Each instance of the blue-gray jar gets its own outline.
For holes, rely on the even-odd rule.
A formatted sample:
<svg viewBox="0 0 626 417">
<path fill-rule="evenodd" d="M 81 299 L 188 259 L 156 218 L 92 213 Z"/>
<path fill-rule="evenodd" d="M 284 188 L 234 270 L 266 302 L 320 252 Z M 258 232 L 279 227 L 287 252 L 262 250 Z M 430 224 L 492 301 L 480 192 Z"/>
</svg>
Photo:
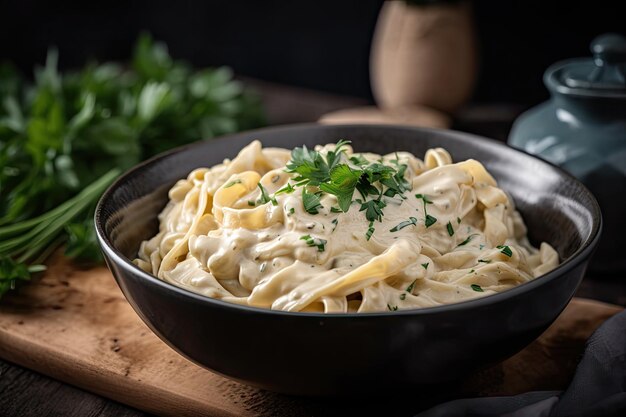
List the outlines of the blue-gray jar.
<svg viewBox="0 0 626 417">
<path fill-rule="evenodd" d="M 515 121 L 508 142 L 512 146 L 541 157 L 567 170 L 588 186 L 597 198 L 602 209 L 604 223 L 602 239 L 590 267 L 592 274 L 615 276 L 626 272 L 626 124 L 626 38 L 616 34 L 608 34 L 597 37 L 591 44 L 593 58 L 572 59 L 556 63 L 547 69 L 544 75 L 544 82 L 551 94 L 550 100 L 527 111 Z"/>
</svg>

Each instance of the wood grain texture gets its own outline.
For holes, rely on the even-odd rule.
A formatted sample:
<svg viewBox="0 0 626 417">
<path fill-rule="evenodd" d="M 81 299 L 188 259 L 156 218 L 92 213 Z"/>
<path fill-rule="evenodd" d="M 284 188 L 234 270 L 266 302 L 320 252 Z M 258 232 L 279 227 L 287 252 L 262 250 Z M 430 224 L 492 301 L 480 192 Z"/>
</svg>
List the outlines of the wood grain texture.
<svg viewBox="0 0 626 417">
<path fill-rule="evenodd" d="M 23 366 L 150 413 L 167 416 L 207 415 L 212 416 L 338 416 L 356 410 L 352 401 L 302 399 L 265 392 L 227 379 L 200 368 L 178 355 L 155 336 L 136 315 L 105 268 L 82 270 L 73 266 L 58 255 L 45 274 L 2 300 L 0 307 L 0 357 Z M 578 299 L 572 302 L 553 326 L 533 344 L 509 360 L 476 374 L 454 391 L 454 396 L 514 394 L 537 389 L 564 389 L 571 377 L 588 336 L 607 318 L 622 309 L 598 302 Z M 383 398 L 366 405 L 362 411 L 387 411 L 387 415 L 410 415 L 418 410 L 416 403 L 398 405 L 398 398 Z M 0 381 L 2 395 L 9 395 L 12 377 L 3 375 Z M 419 408 L 430 404 L 424 402 Z"/>
</svg>

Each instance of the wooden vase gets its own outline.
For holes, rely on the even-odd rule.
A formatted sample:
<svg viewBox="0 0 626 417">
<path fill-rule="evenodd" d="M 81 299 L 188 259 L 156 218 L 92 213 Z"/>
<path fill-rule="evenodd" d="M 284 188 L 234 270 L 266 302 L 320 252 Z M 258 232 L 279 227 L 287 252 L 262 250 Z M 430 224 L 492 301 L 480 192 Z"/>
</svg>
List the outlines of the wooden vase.
<svg viewBox="0 0 626 417">
<path fill-rule="evenodd" d="M 476 42 L 470 4 L 464 1 L 449 3 L 444 2 L 425 5 L 412 5 L 402 1 L 386 1 L 381 9 L 374 35 L 370 60 L 371 83 L 374 96 L 378 105 L 384 108 L 394 108 L 413 105 L 422 105 L 449 113 L 454 111 L 468 99 L 474 86 L 477 71 Z"/>
</svg>

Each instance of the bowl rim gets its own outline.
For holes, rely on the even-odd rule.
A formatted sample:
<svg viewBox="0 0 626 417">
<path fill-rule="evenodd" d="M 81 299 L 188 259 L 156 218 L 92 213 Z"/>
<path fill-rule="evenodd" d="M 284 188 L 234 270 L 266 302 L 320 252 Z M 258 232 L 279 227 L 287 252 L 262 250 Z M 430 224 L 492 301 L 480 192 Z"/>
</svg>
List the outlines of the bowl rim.
<svg viewBox="0 0 626 417">
<path fill-rule="evenodd" d="M 511 152 L 520 153 L 554 169 L 562 176 L 574 181 L 590 199 L 593 219 L 590 235 L 570 257 L 551 271 L 534 279 L 502 292 L 454 303 L 428 307 L 380 312 L 344 313 L 294 312 L 236 304 L 206 296 L 165 281 L 143 270 L 129 260 L 111 243 L 104 230 L 104 221 L 103 208 L 115 190 L 147 167 L 171 156 L 203 144 L 207 140 L 201 140 L 174 148 L 156 155 L 138 164 L 121 174 L 103 193 L 96 206 L 94 218 L 96 233 L 101 249 L 110 260 L 127 272 L 137 276 L 148 284 L 155 285 L 167 291 L 172 291 L 178 296 L 202 303 L 207 303 L 218 307 L 231 308 L 243 313 L 322 319 L 345 319 L 408 316 L 433 314 L 478 308 L 508 300 L 558 278 L 576 267 L 593 252 L 599 240 L 603 224 L 600 207 L 590 190 L 575 177 L 560 167 L 526 152 L 509 146 L 496 140 L 465 132 L 453 130 L 389 124 L 337 124 L 327 125 L 316 123 L 299 123 L 277 126 L 272 126 L 225 135 L 209 139 L 211 141 L 224 141 L 244 135 L 253 136 L 258 133 L 270 132 L 299 131 L 303 129 L 345 128 L 364 129 L 401 129 L 447 136 L 465 137 Z"/>
</svg>

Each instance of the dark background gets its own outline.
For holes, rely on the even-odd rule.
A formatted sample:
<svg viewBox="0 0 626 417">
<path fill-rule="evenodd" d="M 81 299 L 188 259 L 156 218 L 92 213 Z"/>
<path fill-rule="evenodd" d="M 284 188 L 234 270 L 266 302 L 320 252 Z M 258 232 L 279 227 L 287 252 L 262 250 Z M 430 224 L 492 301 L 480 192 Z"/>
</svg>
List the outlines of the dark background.
<svg viewBox="0 0 626 417">
<path fill-rule="evenodd" d="M 123 60 L 129 57 L 133 43 L 140 31 L 147 30 L 156 38 L 165 41 L 174 57 L 185 59 L 198 66 L 229 65 L 239 74 L 276 82 L 371 99 L 368 65 L 370 42 L 382 0 L 302 1 L 128 1 L 82 2 L 77 5 L 56 1 L 23 0 L 19 1 L 0 1 L 0 60 L 12 61 L 29 76 L 34 63 L 43 63 L 48 45 L 56 45 L 60 51 L 60 67 L 65 68 L 80 66 L 89 58 Z M 540 78 L 546 67 L 559 59 L 589 55 L 589 43 L 594 36 L 609 31 L 626 33 L 626 18 L 615 8 L 622 2 L 605 0 L 560 2 L 531 0 L 522 1 L 474 0 L 473 4 L 481 52 L 481 74 L 473 100 L 477 102 L 504 102 L 532 105 L 548 97 Z"/>
</svg>

